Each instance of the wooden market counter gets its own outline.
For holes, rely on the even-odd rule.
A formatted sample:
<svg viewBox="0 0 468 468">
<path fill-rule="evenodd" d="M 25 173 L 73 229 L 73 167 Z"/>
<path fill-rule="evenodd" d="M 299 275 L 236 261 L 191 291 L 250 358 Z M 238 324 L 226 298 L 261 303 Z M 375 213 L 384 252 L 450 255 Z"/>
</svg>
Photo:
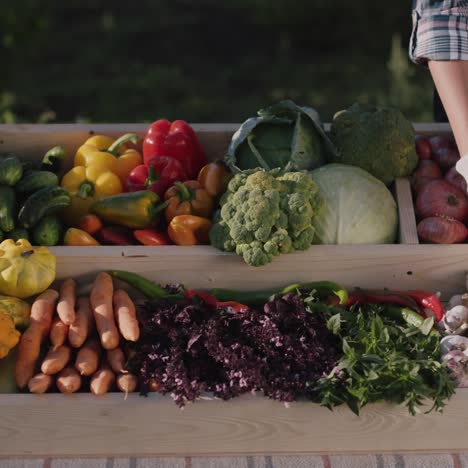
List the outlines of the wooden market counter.
<svg viewBox="0 0 468 468">
<path fill-rule="evenodd" d="M 343 406 L 332 411 L 308 402 L 296 402 L 288 407 L 260 396 L 247 396 L 228 402 L 204 399 L 180 411 L 169 396 L 152 395 L 147 398 L 132 394 L 126 401 L 121 393 L 97 397 L 83 393 L 67 396 L 60 394 L 33 395 L 25 394 L 0 394 L 0 456 L 84 456 L 117 455 L 277 454 L 404 451 L 449 452 L 468 450 L 466 431 L 468 424 L 468 389 L 459 389 L 442 414 L 434 413 L 410 416 L 405 408 L 384 404 L 376 404 L 365 408 L 359 418 Z M 57 257 L 57 278 L 72 277 L 84 285 L 101 269 L 123 269 L 138 272 L 155 281 L 163 283 L 178 282 L 194 288 L 224 287 L 250 289 L 278 286 L 300 281 L 333 280 L 348 288 L 356 286 L 377 288 L 426 289 L 443 292 L 443 298 L 465 291 L 465 275 L 468 269 L 468 245 L 418 245 L 414 215 L 408 181 L 403 179 L 394 186 L 399 209 L 401 245 L 370 245 L 312 246 L 308 251 L 281 256 L 265 267 L 247 267 L 239 257 L 221 252 L 207 246 L 189 247 L 166 246 L 162 247 L 55 247 L 51 249 Z M 130 131 L 143 134 L 147 126 L 138 124 L 98 125 L 0 125 L 0 152 L 16 151 L 27 156 L 41 156 L 54 145 L 64 145 L 70 157 L 90 134 L 104 133 L 114 137 Z M 237 124 L 202 124 L 194 126 L 210 158 L 222 157 Z M 415 126 L 418 133 L 448 133 L 448 126 L 419 124 Z"/>
</svg>

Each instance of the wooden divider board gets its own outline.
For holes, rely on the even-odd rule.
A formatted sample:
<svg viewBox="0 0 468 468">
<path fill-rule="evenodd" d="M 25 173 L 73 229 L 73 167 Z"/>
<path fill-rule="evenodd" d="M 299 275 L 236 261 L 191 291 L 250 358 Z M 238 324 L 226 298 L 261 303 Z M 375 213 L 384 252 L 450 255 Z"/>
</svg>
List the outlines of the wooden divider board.
<svg viewBox="0 0 468 468">
<path fill-rule="evenodd" d="M 69 396 L 57 395 L 0 395 L 0 456 L 32 456 L 167 455 L 347 452 L 420 451 L 456 451 L 468 449 L 468 441 L 466 437 L 468 390 L 459 390 L 442 415 L 433 414 L 410 417 L 404 409 L 386 405 L 374 405 L 364 410 L 359 418 L 343 407 L 332 412 L 311 403 L 295 403 L 289 408 L 261 397 L 245 397 L 228 403 L 217 401 L 200 401 L 180 412 L 169 397 L 154 396 L 147 398 L 131 395 L 126 402 L 120 393 L 99 397 L 83 394 Z M 400 225 L 400 238 L 406 245 L 313 246 L 309 251 L 280 257 L 270 265 L 257 269 L 246 266 L 238 256 L 222 253 L 210 247 L 56 247 L 52 249 L 58 259 L 57 278 L 74 277 L 84 284 L 102 269 L 124 269 L 138 272 L 159 283 L 180 282 L 196 288 L 225 287 L 249 289 L 284 285 L 292 282 L 332 279 L 348 287 L 424 288 L 443 292 L 445 298 L 465 290 L 465 274 L 468 269 L 468 248 L 464 245 L 441 246 L 413 245 L 415 231 Z M 138 124 L 99 125 L 0 125 L 0 151 L 17 151 L 32 157 L 40 157 L 52 146 L 63 144 L 70 156 L 91 132 L 114 136 L 131 131 L 143 133 L 147 126 Z M 237 124 L 200 124 L 194 126 L 210 158 L 222 157 Z M 408 205 L 408 181 L 398 181 L 396 196 L 400 206 L 400 219 L 412 219 Z M 443 133 L 450 129 L 437 125 L 415 125 L 418 133 Z"/>
<path fill-rule="evenodd" d="M 110 246 L 90 247 L 84 255 L 81 247 L 55 247 L 50 249 L 58 258 L 57 269 L 58 278 L 73 277 L 84 282 L 94 278 L 96 272 L 106 269 L 123 269 L 137 272 L 158 283 L 182 283 L 190 287 L 208 289 L 215 287 L 246 289 L 252 290 L 286 285 L 290 283 L 328 279 L 341 283 L 348 288 L 357 287 L 407 289 L 427 289 L 441 292 L 444 300 L 465 291 L 465 276 L 468 270 L 468 245 L 351 245 L 331 246 L 321 245 L 312 247 L 307 251 L 280 256 L 267 266 L 255 268 L 247 266 L 238 255 L 220 252 L 210 246 L 184 247 L 169 246 L 159 247 L 144 247 L 132 246 L 124 247 Z"/>
</svg>

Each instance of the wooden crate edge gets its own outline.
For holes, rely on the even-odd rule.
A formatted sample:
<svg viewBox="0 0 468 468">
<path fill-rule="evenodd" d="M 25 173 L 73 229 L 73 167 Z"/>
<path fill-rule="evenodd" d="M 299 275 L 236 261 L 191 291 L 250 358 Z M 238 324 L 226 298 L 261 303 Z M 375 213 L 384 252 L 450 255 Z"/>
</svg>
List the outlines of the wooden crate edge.
<svg viewBox="0 0 468 468">
<path fill-rule="evenodd" d="M 152 395 L 146 398 L 133 394 L 124 402 L 122 394 L 111 394 L 100 397 L 80 394 L 70 395 L 0 395 L 2 445 L 0 443 L 0 456 L 93 456 L 168 456 L 324 453 L 403 452 L 407 451 L 450 452 L 468 450 L 468 443 L 465 433 L 468 417 L 465 410 L 468 399 L 468 390 L 460 389 L 444 409 L 444 413 L 421 414 L 414 417 L 409 415 L 406 408 L 387 404 L 372 404 L 365 408 L 359 417 L 343 406 L 332 411 L 309 402 L 296 402 L 286 408 L 279 403 L 260 396 L 245 396 L 229 402 L 202 400 L 180 411 L 169 396 Z"/>
</svg>

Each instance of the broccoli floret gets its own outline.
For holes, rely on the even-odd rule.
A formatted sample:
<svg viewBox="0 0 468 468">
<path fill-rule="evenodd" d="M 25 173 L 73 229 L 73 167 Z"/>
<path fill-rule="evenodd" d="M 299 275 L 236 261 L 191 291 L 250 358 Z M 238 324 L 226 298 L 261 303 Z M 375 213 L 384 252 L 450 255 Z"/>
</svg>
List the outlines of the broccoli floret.
<svg viewBox="0 0 468 468">
<path fill-rule="evenodd" d="M 214 222 L 211 230 L 210 231 L 210 241 L 212 245 L 220 250 L 231 252 L 235 251 L 236 246 L 230 235 L 229 231 L 229 226 L 222 220 L 219 211 L 215 216 L 213 220 Z"/>
<path fill-rule="evenodd" d="M 220 200 L 221 209 L 216 216 L 210 235 L 212 245 L 224 251 L 236 251 L 249 265 L 258 266 L 268 264 L 276 256 L 294 251 L 307 249 L 313 242 L 314 231 L 312 221 L 322 203 L 317 186 L 307 172 L 299 172 L 283 173 L 278 170 L 269 171 L 259 170 L 252 170 L 234 175 L 229 184 L 227 191 Z"/>
<path fill-rule="evenodd" d="M 415 133 L 412 125 L 399 110 L 393 108 L 364 105 L 356 103 L 349 108 L 335 114 L 331 129 L 331 137 L 337 148 L 337 153 L 332 162 L 357 166 L 367 171 L 388 185 L 393 182 L 396 178 L 410 175 L 416 167 L 418 161 L 414 141 Z"/>
</svg>

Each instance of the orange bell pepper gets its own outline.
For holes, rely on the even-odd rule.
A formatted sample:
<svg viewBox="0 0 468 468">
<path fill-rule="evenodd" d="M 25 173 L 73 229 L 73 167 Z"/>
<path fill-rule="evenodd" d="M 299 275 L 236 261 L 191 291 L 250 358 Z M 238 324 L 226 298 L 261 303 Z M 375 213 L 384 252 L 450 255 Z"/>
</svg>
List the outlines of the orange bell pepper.
<svg viewBox="0 0 468 468">
<path fill-rule="evenodd" d="M 74 166 L 82 166 L 87 167 L 91 165 L 100 167 L 114 173 L 120 178 L 122 185 L 125 185 L 127 177 L 133 169 L 142 163 L 142 158 L 139 151 L 131 147 L 126 147 L 128 143 L 136 144 L 141 138 L 135 134 L 126 134 L 115 140 L 107 136 L 99 135 L 92 136 L 78 149 L 74 159 Z"/>
<path fill-rule="evenodd" d="M 177 245 L 185 246 L 202 245 L 206 245 L 210 243 L 209 234 L 212 224 L 210 220 L 202 217 L 191 215 L 180 215 L 173 218 L 168 227 L 168 234 L 170 239 Z"/>
<path fill-rule="evenodd" d="M 224 162 L 220 160 L 206 164 L 200 171 L 197 180 L 210 196 L 214 198 L 220 197 L 226 191 L 229 181 L 232 177 L 232 174 Z"/>
<path fill-rule="evenodd" d="M 177 182 L 165 192 L 165 198 L 168 204 L 165 210 L 165 216 L 168 223 L 175 217 L 181 215 L 193 215 L 207 218 L 211 217 L 214 207 L 214 200 L 202 186 L 198 181 Z"/>
</svg>

